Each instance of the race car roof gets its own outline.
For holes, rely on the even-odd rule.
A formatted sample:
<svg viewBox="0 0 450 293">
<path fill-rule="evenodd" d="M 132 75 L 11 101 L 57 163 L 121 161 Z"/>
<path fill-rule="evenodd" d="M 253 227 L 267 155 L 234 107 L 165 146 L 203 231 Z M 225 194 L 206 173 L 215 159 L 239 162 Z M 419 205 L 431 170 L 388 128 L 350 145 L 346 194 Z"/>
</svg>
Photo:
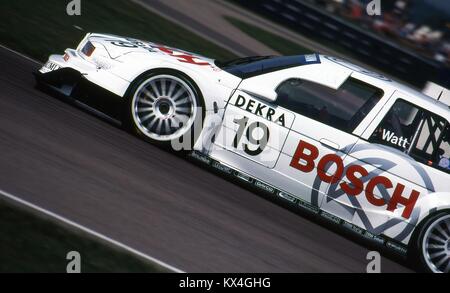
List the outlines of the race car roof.
<svg viewBox="0 0 450 293">
<path fill-rule="evenodd" d="M 309 55 L 279 56 L 261 56 L 241 58 L 224 63 L 216 62 L 216 65 L 228 72 L 243 79 L 276 71 L 304 65 L 314 64 L 318 64 L 322 63 L 318 54 L 311 54 Z"/>
<path fill-rule="evenodd" d="M 394 80 L 381 74 L 369 70 L 344 60 L 324 55 L 320 55 L 321 62 L 320 66 L 339 68 L 346 68 L 352 70 L 351 76 L 359 78 L 363 81 L 378 87 L 382 89 L 386 92 L 392 93 L 397 92 L 402 94 L 408 97 L 408 100 L 426 109 L 442 116 L 450 121 L 450 110 L 449 106 L 438 100 L 428 96 L 417 90 L 400 82 Z"/>
</svg>

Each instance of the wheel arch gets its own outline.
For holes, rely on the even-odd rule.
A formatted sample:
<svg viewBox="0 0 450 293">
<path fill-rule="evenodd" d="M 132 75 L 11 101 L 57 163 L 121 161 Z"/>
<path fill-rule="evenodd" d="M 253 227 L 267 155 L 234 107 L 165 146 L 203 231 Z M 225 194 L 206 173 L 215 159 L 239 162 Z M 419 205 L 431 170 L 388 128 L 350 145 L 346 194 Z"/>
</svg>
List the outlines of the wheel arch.
<svg viewBox="0 0 450 293">
<path fill-rule="evenodd" d="M 422 226 L 428 219 L 441 212 L 446 211 L 450 213 L 450 193 L 446 192 L 438 192 L 436 193 L 431 193 L 419 199 L 416 204 L 416 208 L 420 210 L 417 221 L 415 223 L 414 228 L 411 234 L 407 243 L 409 248 L 415 241 L 415 236 L 417 236 L 418 232 Z"/>
<path fill-rule="evenodd" d="M 180 70 L 168 67 L 159 67 L 157 68 L 147 69 L 135 77 L 130 83 L 125 93 L 124 97 L 129 98 L 133 91 L 136 84 L 143 80 L 145 76 L 155 73 L 156 74 L 161 73 L 179 75 L 187 79 L 194 87 L 196 91 L 199 95 L 203 107 L 205 107 L 205 99 L 202 91 L 198 84 L 191 76 Z"/>
<path fill-rule="evenodd" d="M 450 210 L 450 192 L 438 192 L 432 193 L 426 195 L 419 199 L 416 205 L 420 210 L 419 218 L 416 226 L 418 226 L 427 218 L 431 215 L 437 212 L 441 212 L 446 210 Z"/>
<path fill-rule="evenodd" d="M 415 244 L 421 230 L 423 226 L 428 220 L 434 216 L 439 213 L 446 212 L 450 214 L 450 193 L 446 192 L 440 192 L 436 193 L 432 193 L 425 196 L 417 202 L 417 206 L 420 210 L 419 218 L 411 236 L 408 246 L 410 247 Z"/>
<path fill-rule="evenodd" d="M 425 228 L 433 223 L 432 219 L 435 218 L 439 219 L 441 214 L 445 217 L 445 216 L 450 215 L 450 206 L 445 206 L 445 207 L 433 209 L 428 212 L 426 216 L 425 216 L 419 221 L 414 230 L 408 244 L 408 253 L 407 257 L 409 262 L 414 265 L 419 265 L 420 269 L 424 272 L 430 272 L 429 268 L 424 267 L 424 262 L 420 252 L 421 248 L 421 236 Z"/>
</svg>

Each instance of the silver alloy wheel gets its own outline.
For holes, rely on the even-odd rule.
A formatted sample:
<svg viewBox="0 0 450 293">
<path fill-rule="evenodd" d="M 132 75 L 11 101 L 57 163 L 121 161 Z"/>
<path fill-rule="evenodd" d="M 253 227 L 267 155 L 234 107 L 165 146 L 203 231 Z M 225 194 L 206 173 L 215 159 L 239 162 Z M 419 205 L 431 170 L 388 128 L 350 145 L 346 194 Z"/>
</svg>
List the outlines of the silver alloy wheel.
<svg viewBox="0 0 450 293">
<path fill-rule="evenodd" d="M 144 135 L 154 140 L 161 141 L 170 141 L 180 137 L 188 131 L 189 131 L 196 118 L 197 101 L 193 90 L 185 81 L 175 76 L 169 75 L 156 75 L 144 81 L 138 88 L 134 94 L 131 105 L 132 114 L 135 124 Z"/>
<path fill-rule="evenodd" d="M 422 252 L 425 260 L 428 266 L 433 272 L 438 273 L 450 273 L 450 215 L 445 215 L 435 220 L 427 229 L 424 235 L 422 246 Z"/>
</svg>

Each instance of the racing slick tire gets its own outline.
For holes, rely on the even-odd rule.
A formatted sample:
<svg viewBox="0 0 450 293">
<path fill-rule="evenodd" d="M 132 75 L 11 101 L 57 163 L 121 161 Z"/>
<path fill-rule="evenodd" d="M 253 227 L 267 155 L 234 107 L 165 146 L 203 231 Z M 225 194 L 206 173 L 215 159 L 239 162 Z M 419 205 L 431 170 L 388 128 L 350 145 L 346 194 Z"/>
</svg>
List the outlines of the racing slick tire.
<svg viewBox="0 0 450 293">
<path fill-rule="evenodd" d="M 127 102 L 124 125 L 136 135 L 153 144 L 169 148 L 170 146 L 177 151 L 191 151 L 201 132 L 205 111 L 204 102 L 201 92 L 196 84 L 186 75 L 180 72 L 169 69 L 159 69 L 144 73 L 135 80 L 130 86 L 126 94 Z"/>
<path fill-rule="evenodd" d="M 450 273 L 450 210 L 433 214 L 424 220 L 419 226 L 417 232 L 413 238 L 412 256 L 412 261 L 418 264 L 422 270 L 422 271 L 432 273 Z"/>
</svg>

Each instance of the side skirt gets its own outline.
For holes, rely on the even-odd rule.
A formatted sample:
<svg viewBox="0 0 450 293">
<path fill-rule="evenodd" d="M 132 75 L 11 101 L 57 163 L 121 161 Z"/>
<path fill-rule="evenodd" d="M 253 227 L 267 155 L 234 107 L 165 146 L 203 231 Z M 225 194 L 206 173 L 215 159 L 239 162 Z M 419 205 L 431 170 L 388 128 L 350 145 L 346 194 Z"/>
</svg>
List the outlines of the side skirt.
<svg viewBox="0 0 450 293">
<path fill-rule="evenodd" d="M 379 249 L 389 251 L 402 258 L 406 259 L 408 252 L 408 246 L 402 243 L 383 235 L 375 235 L 366 230 L 336 216 L 326 212 L 315 206 L 287 192 L 277 188 L 266 182 L 260 180 L 236 169 L 228 166 L 198 151 L 194 151 L 188 154 L 188 158 L 193 160 L 206 167 L 216 173 L 227 178 L 237 182 L 251 189 L 262 193 L 272 199 L 277 200 L 287 204 L 294 209 L 298 209 L 313 217 L 324 221 L 328 224 L 332 225 L 338 229 L 356 236 L 365 242 L 370 244 Z"/>
</svg>

